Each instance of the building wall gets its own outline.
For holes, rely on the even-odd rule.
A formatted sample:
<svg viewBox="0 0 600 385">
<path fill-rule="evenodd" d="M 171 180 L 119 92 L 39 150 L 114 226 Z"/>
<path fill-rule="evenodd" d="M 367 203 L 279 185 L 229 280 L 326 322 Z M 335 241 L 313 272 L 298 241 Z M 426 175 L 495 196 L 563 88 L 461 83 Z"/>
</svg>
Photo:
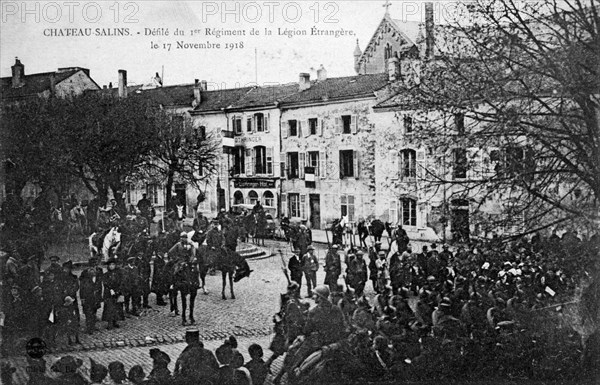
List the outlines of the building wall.
<svg viewBox="0 0 600 385">
<path fill-rule="evenodd" d="M 63 98 L 67 96 L 74 95 L 78 95 L 87 90 L 96 90 L 100 88 L 89 78 L 84 71 L 79 71 L 70 77 L 57 84 L 56 85 L 56 93 L 57 97 Z"/>
<path fill-rule="evenodd" d="M 275 207 L 279 207 L 279 197 L 281 189 L 280 180 L 280 148 L 281 144 L 280 131 L 280 121 L 281 113 L 279 109 L 272 108 L 268 109 L 233 112 L 227 114 L 229 131 L 234 131 L 234 120 L 241 119 L 242 125 L 241 132 L 236 132 L 234 139 L 235 146 L 233 150 L 238 151 L 243 150 L 244 166 L 239 173 L 235 173 L 235 155 L 230 155 L 229 160 L 229 169 L 231 169 L 228 186 L 229 191 L 228 202 L 234 204 L 234 194 L 241 193 L 243 197 L 243 204 L 251 204 L 250 193 L 255 192 L 262 205 Z M 256 147 L 264 147 L 267 155 L 267 167 L 260 173 L 256 172 Z M 257 114 L 264 116 L 263 131 L 257 131 L 256 120 Z M 270 192 L 273 198 L 273 202 L 266 202 L 265 192 Z M 248 122 L 249 118 L 251 122 L 251 131 L 248 131 Z"/>
<path fill-rule="evenodd" d="M 412 238 L 431 239 L 450 239 L 453 235 L 452 229 L 458 226 L 457 212 L 464 212 L 468 217 L 467 225 L 471 234 L 481 236 L 491 235 L 480 223 L 484 217 L 502 215 L 503 200 L 496 196 L 487 197 L 486 184 L 477 181 L 492 175 L 496 163 L 490 160 L 491 151 L 499 149 L 490 144 L 489 148 L 483 149 L 469 146 L 467 140 L 455 139 L 456 145 L 465 149 L 467 156 L 467 167 L 466 176 L 461 183 L 443 183 L 453 180 L 454 154 L 449 150 L 442 152 L 436 145 L 436 138 L 419 140 L 407 130 L 405 117 L 412 118 L 412 129 L 417 130 L 424 125 L 435 125 L 442 129 L 444 120 L 452 123 L 453 119 L 439 113 L 397 109 L 393 111 L 376 112 L 376 127 L 375 169 L 376 181 L 376 216 L 385 221 L 397 222 L 402 224 Z M 414 177 L 405 177 L 403 164 L 404 160 L 403 153 L 406 150 L 415 152 Z M 416 223 L 406 220 L 403 205 L 403 200 L 413 200 L 416 204 Z M 471 125 L 468 121 L 464 125 Z"/>
<path fill-rule="evenodd" d="M 375 143 L 373 137 L 374 127 L 372 107 L 376 100 L 365 100 L 340 103 L 332 103 L 284 110 L 282 114 L 282 162 L 286 163 L 285 171 L 289 171 L 290 167 L 288 163 L 287 154 L 294 151 L 304 155 L 305 163 L 309 152 L 319 152 L 318 170 L 313 187 L 307 187 L 306 176 L 293 179 L 286 177 L 283 181 L 283 215 L 290 216 L 289 204 L 290 194 L 300 194 L 302 217 L 311 224 L 310 194 L 318 194 L 320 198 L 320 213 L 319 227 L 323 228 L 325 224 L 342 216 L 341 205 L 345 195 L 353 197 L 354 209 L 353 221 L 375 214 L 375 170 L 374 157 Z M 340 150 L 354 150 L 358 155 L 358 176 L 340 178 Z M 352 115 L 356 121 L 356 125 L 351 128 L 351 134 L 340 133 L 339 120 L 342 115 Z M 298 120 L 302 122 L 302 136 L 289 136 L 289 120 Z M 307 135 L 308 120 L 312 118 L 318 118 L 317 135 Z M 299 160 L 301 169 L 304 164 Z"/>
</svg>

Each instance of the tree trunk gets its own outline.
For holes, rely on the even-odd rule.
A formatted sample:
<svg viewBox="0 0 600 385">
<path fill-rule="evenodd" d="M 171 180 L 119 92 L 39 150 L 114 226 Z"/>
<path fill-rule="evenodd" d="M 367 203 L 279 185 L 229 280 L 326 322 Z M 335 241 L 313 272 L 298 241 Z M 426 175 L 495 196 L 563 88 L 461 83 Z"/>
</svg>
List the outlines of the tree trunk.
<svg viewBox="0 0 600 385">
<path fill-rule="evenodd" d="M 165 189 L 165 208 L 167 212 L 173 209 L 174 210 L 175 208 L 173 202 L 172 196 L 172 192 L 174 180 L 174 171 L 170 168 L 167 175 L 167 179 Z"/>
</svg>

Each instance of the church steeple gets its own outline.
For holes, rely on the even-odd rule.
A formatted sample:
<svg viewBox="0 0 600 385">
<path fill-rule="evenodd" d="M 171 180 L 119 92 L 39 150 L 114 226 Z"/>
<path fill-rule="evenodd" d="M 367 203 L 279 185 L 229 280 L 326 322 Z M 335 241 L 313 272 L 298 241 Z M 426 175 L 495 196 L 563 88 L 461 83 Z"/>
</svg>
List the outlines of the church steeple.
<svg viewBox="0 0 600 385">
<path fill-rule="evenodd" d="M 354 65 L 355 71 L 358 75 L 359 71 L 359 60 L 362 55 L 362 52 L 359 45 L 359 41 L 357 38 L 356 43 L 356 45 L 353 56 L 354 56 Z"/>
</svg>

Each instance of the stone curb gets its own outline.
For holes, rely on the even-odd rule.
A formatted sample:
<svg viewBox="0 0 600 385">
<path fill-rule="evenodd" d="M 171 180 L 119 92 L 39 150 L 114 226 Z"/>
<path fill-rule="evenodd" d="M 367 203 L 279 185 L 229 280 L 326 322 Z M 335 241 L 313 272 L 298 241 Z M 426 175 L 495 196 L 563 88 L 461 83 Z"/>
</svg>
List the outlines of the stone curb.
<svg viewBox="0 0 600 385">
<path fill-rule="evenodd" d="M 121 349 L 131 347 L 145 347 L 175 344 L 185 342 L 184 334 L 186 329 L 184 327 L 181 334 L 159 335 L 148 336 L 146 339 L 133 339 L 123 338 L 117 339 L 113 338 L 107 341 L 99 342 L 93 342 L 77 345 L 61 345 L 48 351 L 47 354 L 62 354 L 76 352 L 88 352 L 112 349 Z M 273 334 L 272 327 L 261 329 L 243 329 L 228 331 L 207 331 L 199 333 L 201 341 L 208 341 L 223 340 L 232 335 L 236 337 L 264 337 Z M 5 358 L 24 356 L 26 354 L 8 354 Z"/>
</svg>

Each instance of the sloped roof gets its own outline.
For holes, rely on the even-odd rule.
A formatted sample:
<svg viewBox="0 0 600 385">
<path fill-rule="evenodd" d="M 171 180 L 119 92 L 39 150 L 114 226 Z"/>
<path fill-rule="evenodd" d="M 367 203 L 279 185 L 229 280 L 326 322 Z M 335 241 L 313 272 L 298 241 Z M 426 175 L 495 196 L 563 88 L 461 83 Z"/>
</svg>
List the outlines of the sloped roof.
<svg viewBox="0 0 600 385">
<path fill-rule="evenodd" d="M 261 87 L 255 87 L 251 89 L 238 100 L 229 107 L 234 109 L 238 108 L 250 108 L 255 107 L 270 106 L 283 101 L 299 91 L 299 85 L 296 83 L 287 83 L 289 84 Z"/>
<path fill-rule="evenodd" d="M 128 93 L 141 94 L 152 99 L 155 102 L 164 106 L 190 106 L 194 98 L 194 84 L 185 84 L 183 85 L 168 86 L 144 89 L 143 87 L 137 87 L 133 90 L 128 87 Z"/>
<path fill-rule="evenodd" d="M 207 91 L 202 91 L 202 100 L 200 104 L 193 109 L 193 112 L 203 112 L 220 111 L 231 106 L 243 97 L 248 92 L 253 88 L 251 87 L 244 87 L 242 88 L 237 88 Z"/>
<path fill-rule="evenodd" d="M 381 109 L 391 108 L 408 109 L 413 109 L 423 105 L 419 104 L 419 100 L 416 96 L 418 92 L 417 89 L 409 89 L 405 87 L 401 87 L 394 92 L 391 96 L 383 100 L 373 107 L 374 110 Z"/>
<path fill-rule="evenodd" d="M 419 31 L 420 33 L 422 23 L 419 21 L 409 21 L 397 19 L 391 19 L 392 23 L 396 27 L 397 31 L 404 35 L 408 38 L 410 43 L 417 44 L 419 37 Z"/>
<path fill-rule="evenodd" d="M 329 78 L 324 81 L 317 81 L 311 82 L 311 86 L 309 89 L 295 93 L 283 101 L 282 106 L 288 106 L 294 104 L 298 104 L 324 101 L 366 96 L 374 96 L 374 92 L 383 88 L 388 84 L 388 75 L 384 73 L 375 74 L 359 75 L 347 77 Z"/>
<path fill-rule="evenodd" d="M 46 91 L 50 91 L 50 78 L 54 73 L 56 85 L 78 72 L 87 70 L 82 68 L 74 68 L 65 71 L 38 73 L 24 76 L 22 87 L 12 88 L 12 77 L 6 77 L 0 78 L 1 99 L 14 99 L 25 98 L 38 95 Z"/>
</svg>

